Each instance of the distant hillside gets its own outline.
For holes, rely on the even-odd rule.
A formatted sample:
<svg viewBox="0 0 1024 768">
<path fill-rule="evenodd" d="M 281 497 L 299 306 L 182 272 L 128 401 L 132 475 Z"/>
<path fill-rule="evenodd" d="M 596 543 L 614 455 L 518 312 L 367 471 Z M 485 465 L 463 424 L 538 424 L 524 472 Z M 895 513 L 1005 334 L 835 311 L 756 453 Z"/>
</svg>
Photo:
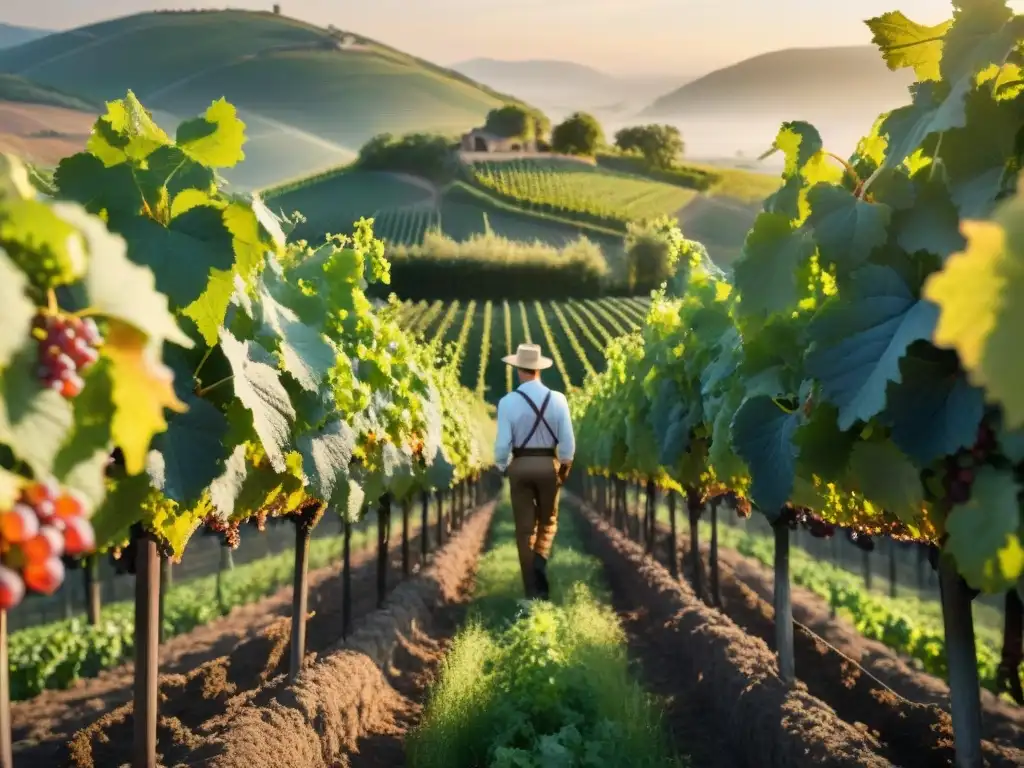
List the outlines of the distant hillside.
<svg viewBox="0 0 1024 768">
<path fill-rule="evenodd" d="M 33 28 L 21 27 L 0 22 L 0 49 L 16 46 L 34 40 L 44 37 L 52 33 L 48 30 L 45 30 Z"/>
<path fill-rule="evenodd" d="M 76 96 L 33 82 L 21 76 L 0 74 L 0 101 L 17 102 L 27 104 L 33 104 L 58 107 L 86 112 L 94 116 L 101 111 L 101 106 L 97 103 L 84 100 Z"/>
<path fill-rule="evenodd" d="M 650 117 L 679 117 L 698 112 L 738 115 L 755 112 L 792 113 L 794 117 L 856 112 L 875 114 L 908 102 L 907 87 L 913 82 L 913 74 L 908 70 L 890 72 L 873 46 L 789 49 L 760 55 L 712 72 L 659 98 L 642 113 Z"/>
<path fill-rule="evenodd" d="M 213 100 L 223 97 L 236 104 L 248 127 L 247 162 L 225 175 L 242 188 L 262 186 L 350 160 L 365 141 L 378 133 L 429 130 L 457 133 L 481 123 L 487 112 L 510 98 L 465 77 L 360 36 L 269 13 L 233 11 L 143 13 L 48 36 L 13 49 L 0 50 L 0 72 L 23 75 L 37 82 L 96 101 L 118 98 L 130 88 L 167 128 L 204 110 Z"/>
<path fill-rule="evenodd" d="M 487 58 L 477 58 L 452 65 L 452 69 L 501 91 L 513 94 L 549 112 L 555 120 L 572 111 L 583 109 L 602 116 L 637 110 L 644 106 L 657 95 L 686 81 L 686 77 L 671 75 L 633 76 L 617 76 L 574 62 L 554 60 L 499 60 Z"/>
</svg>

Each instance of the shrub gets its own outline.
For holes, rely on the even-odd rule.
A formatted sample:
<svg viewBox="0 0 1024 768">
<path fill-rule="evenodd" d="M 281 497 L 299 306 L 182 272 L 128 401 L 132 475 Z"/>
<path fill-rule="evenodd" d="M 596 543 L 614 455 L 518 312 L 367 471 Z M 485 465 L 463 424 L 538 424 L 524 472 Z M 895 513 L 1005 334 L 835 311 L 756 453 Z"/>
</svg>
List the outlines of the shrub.
<svg viewBox="0 0 1024 768">
<path fill-rule="evenodd" d="M 387 255 L 391 265 L 390 289 L 403 299 L 553 299 L 596 296 L 602 293 L 608 271 L 606 260 L 599 246 L 583 236 L 560 249 L 538 241 L 531 243 L 514 241 L 493 233 L 477 234 L 461 243 L 437 231 L 427 232 L 422 245 L 397 245 L 389 247 Z"/>
<path fill-rule="evenodd" d="M 519 137 L 525 140 L 538 139 L 544 139 L 551 130 L 550 120 L 543 113 L 538 110 L 515 104 L 508 104 L 491 110 L 488 114 L 483 128 L 490 133 L 509 138 Z"/>
<path fill-rule="evenodd" d="M 677 245 L 675 240 L 679 237 L 676 221 L 668 217 L 663 217 L 648 223 L 630 223 L 626 238 L 627 283 L 631 293 L 647 293 L 658 288 L 673 275 Z"/>
<path fill-rule="evenodd" d="M 672 169 L 685 148 L 679 129 L 674 126 L 665 124 L 651 124 L 651 125 L 628 127 L 617 132 L 615 138 L 616 146 L 624 152 L 638 151 L 652 168 Z"/>
<path fill-rule="evenodd" d="M 583 112 L 576 112 L 553 129 L 551 145 L 554 151 L 565 154 L 587 156 L 594 156 L 599 148 L 604 144 L 604 136 L 602 127 L 595 117 Z"/>
<path fill-rule="evenodd" d="M 452 152 L 456 144 L 454 140 L 438 134 L 424 133 L 414 133 L 396 137 L 385 132 L 370 139 L 361 149 L 355 165 L 365 170 L 379 170 L 411 173 L 438 182 L 442 182 L 452 177 L 457 172 L 457 163 Z"/>
</svg>

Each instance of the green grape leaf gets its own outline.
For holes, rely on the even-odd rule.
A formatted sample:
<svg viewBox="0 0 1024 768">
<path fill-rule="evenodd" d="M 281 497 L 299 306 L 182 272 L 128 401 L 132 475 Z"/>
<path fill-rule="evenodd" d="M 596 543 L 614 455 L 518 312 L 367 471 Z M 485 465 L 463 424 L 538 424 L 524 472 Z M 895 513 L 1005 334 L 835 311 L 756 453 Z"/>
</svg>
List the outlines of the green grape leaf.
<svg viewBox="0 0 1024 768">
<path fill-rule="evenodd" d="M 97 214 L 104 210 L 112 223 L 119 223 L 139 214 L 142 209 L 143 199 L 130 166 L 126 163 L 106 168 L 100 159 L 86 152 L 81 152 L 61 160 L 54 173 L 54 183 L 62 197 L 82 204 L 90 213 Z"/>
<path fill-rule="evenodd" d="M 125 541 L 128 537 L 131 526 L 143 520 L 146 514 L 145 507 L 152 491 L 147 474 L 143 473 L 138 475 L 119 478 L 90 519 L 94 532 L 97 550 L 102 550 Z"/>
<path fill-rule="evenodd" d="M 157 149 L 171 143 L 170 138 L 153 120 L 150 114 L 129 90 L 125 98 L 107 103 L 107 112 L 97 119 L 87 145 L 87 151 L 99 158 L 105 165 L 110 166 L 144 160 Z"/>
<path fill-rule="evenodd" d="M 246 444 L 238 444 L 234 449 L 224 464 L 223 472 L 210 483 L 210 501 L 220 517 L 225 520 L 231 519 L 235 512 L 236 503 L 243 491 L 248 475 L 249 466 L 246 456 L 247 448 Z"/>
<path fill-rule="evenodd" d="M 72 404 L 52 389 L 44 388 L 37 375 L 36 345 L 32 344 L 22 348 L 0 374 L 0 442 L 8 445 L 16 457 L 25 462 L 37 476 L 51 476 L 54 462 L 74 423 Z"/>
<path fill-rule="evenodd" d="M 450 487 L 454 479 L 455 473 L 455 468 L 446 455 L 443 448 L 439 448 L 437 452 L 427 464 L 425 478 L 428 488 L 433 489 L 438 489 Z"/>
<path fill-rule="evenodd" d="M 412 455 L 408 452 L 391 443 L 383 445 L 382 454 L 382 462 L 385 468 L 385 475 L 387 479 L 387 491 L 397 500 L 405 499 L 415 488 L 416 477 L 414 471 Z"/>
<path fill-rule="evenodd" d="M 918 81 L 940 80 L 940 64 L 943 48 L 943 39 L 952 24 L 948 21 L 932 26 L 921 25 L 908 19 L 901 11 L 885 13 L 865 22 L 873 34 L 872 43 L 878 47 L 889 69 L 894 71 L 904 68 L 913 68 Z"/>
<path fill-rule="evenodd" d="M 28 283 L 24 275 L 0 247 L 0 325 L 3 329 L 0 339 L 0 372 L 6 366 L 20 349 L 26 346 L 31 346 L 29 336 L 33 318 L 36 312 L 35 307 L 25 294 Z"/>
<path fill-rule="evenodd" d="M 107 335 L 101 348 L 102 355 L 110 361 L 110 373 L 112 381 L 112 400 L 115 410 L 111 423 L 111 431 L 114 442 L 122 449 L 127 473 L 133 475 L 143 472 L 152 437 L 168 428 L 163 410 L 168 409 L 181 414 L 187 407 L 177 399 L 173 384 L 173 373 L 157 356 L 160 346 L 148 342 L 144 335 L 133 327 L 112 319 L 108 323 Z"/>
<path fill-rule="evenodd" d="M 349 478 L 339 486 L 335 506 L 342 519 L 352 523 L 360 519 L 366 496 L 364 489 L 356 480 Z"/>
<path fill-rule="evenodd" d="M 253 426 L 274 469 L 279 473 L 285 471 L 285 451 L 290 441 L 291 425 L 296 415 L 287 393 L 280 380 L 278 372 L 264 361 L 269 356 L 263 348 L 253 342 L 239 340 L 226 330 L 220 332 L 221 347 L 232 368 L 235 395 L 252 414 Z"/>
<path fill-rule="evenodd" d="M 880 127 L 880 131 L 888 140 L 883 168 L 894 168 L 903 164 L 924 142 L 931 135 L 965 127 L 967 122 L 964 100 L 971 89 L 971 82 L 965 79 L 955 84 L 947 96 L 941 98 L 939 84 L 928 80 L 911 86 L 912 104 L 890 112 Z"/>
<path fill-rule="evenodd" d="M 808 201 L 811 207 L 808 223 L 813 230 L 823 264 L 834 264 L 844 271 L 850 271 L 868 260 L 873 250 L 886 242 L 892 210 L 889 206 L 860 199 L 842 187 L 819 183 L 808 191 Z"/>
<path fill-rule="evenodd" d="M 348 492 L 347 483 L 356 437 L 349 425 L 339 419 L 334 419 L 321 428 L 311 430 L 299 436 L 296 442 L 299 453 L 302 455 L 303 471 L 312 495 L 333 505 L 337 504 L 336 494 Z"/>
<path fill-rule="evenodd" d="M 979 2 L 959 2 L 952 24 L 945 35 L 940 69 L 942 78 L 951 83 L 963 80 L 973 83 L 977 75 L 992 65 L 1001 66 L 1016 47 L 1020 38 L 1024 33 L 1024 20 L 1016 16 L 1003 0 L 983 0 Z"/>
<path fill-rule="evenodd" d="M 792 494 L 796 468 L 797 447 L 793 440 L 800 422 L 800 411 L 787 412 L 768 396 L 756 396 L 746 399 L 736 412 L 732 422 L 732 444 L 735 451 L 747 464 L 752 479 L 751 498 L 770 521 L 775 520 Z"/>
<path fill-rule="evenodd" d="M 151 271 L 132 262 L 127 256 L 124 239 L 108 232 L 100 220 L 66 206 L 61 215 L 73 215 L 72 220 L 84 234 L 88 242 L 90 258 L 88 268 L 82 280 L 85 301 L 91 312 L 132 326 L 143 333 L 155 345 L 161 344 L 166 340 L 190 349 L 194 344 L 179 328 L 168 308 L 167 298 L 156 290 L 156 282 Z"/>
<path fill-rule="evenodd" d="M 304 389 L 314 392 L 320 390 L 327 378 L 328 372 L 334 367 L 336 356 L 333 348 L 316 328 L 304 324 L 292 310 L 276 301 L 264 287 L 257 296 L 262 308 L 262 319 L 265 330 L 279 339 L 279 352 L 282 358 L 284 370 L 288 371 Z"/>
<path fill-rule="evenodd" d="M 246 140 L 245 133 L 245 125 L 237 116 L 235 107 L 222 98 L 212 103 L 203 116 L 179 124 L 176 136 L 176 144 L 188 157 L 205 166 L 216 168 L 233 167 L 246 158 L 242 149 Z"/>
<path fill-rule="evenodd" d="M 1012 462 L 1016 464 L 1024 462 L 1024 430 L 1007 430 L 1001 427 L 998 437 L 1001 452 Z"/>
<path fill-rule="evenodd" d="M 108 360 L 102 358 L 82 374 L 85 385 L 81 393 L 73 401 L 74 426 L 68 441 L 63 444 L 54 461 L 53 476 L 64 485 L 77 489 L 84 494 L 95 509 L 101 503 L 106 493 L 105 470 L 113 444 L 111 430 L 114 413 L 110 364 Z"/>
<path fill-rule="evenodd" d="M 158 291 L 167 295 L 174 309 L 185 307 L 194 302 L 206 290 L 212 268 L 224 271 L 233 269 L 234 257 L 230 232 L 225 228 L 221 209 L 208 206 L 198 206 L 173 219 L 166 228 L 154 220 L 144 217 L 138 217 L 119 223 L 117 229 L 128 243 L 130 258 L 138 264 L 152 269 Z"/>
<path fill-rule="evenodd" d="M 942 457 L 974 444 L 984 410 L 984 394 L 981 389 L 970 386 L 958 365 L 954 355 L 916 344 L 900 363 L 901 382 L 888 384 L 887 407 L 883 420 L 891 426 L 891 439 L 896 446 L 920 466 L 925 466 Z"/>
<path fill-rule="evenodd" d="M 216 407 L 189 391 L 187 387 L 178 387 L 181 398 L 188 410 L 172 419 L 166 431 L 154 439 L 147 466 L 154 487 L 160 490 L 170 499 L 184 506 L 192 506 L 198 502 L 203 492 L 221 472 L 228 449 L 225 440 L 228 430 L 227 419 Z"/>
<path fill-rule="evenodd" d="M 859 492 L 869 501 L 895 515 L 906 524 L 914 524 L 924 508 L 924 492 L 919 471 L 908 457 L 891 442 L 870 442 L 858 441 L 853 447 L 850 459 L 850 488 Z"/>
<path fill-rule="evenodd" d="M 236 270 L 244 279 L 248 279 L 262 268 L 268 254 L 277 253 L 284 241 L 283 234 L 278 226 L 264 215 L 265 207 L 255 198 L 250 201 L 233 201 L 224 211 L 224 224 L 232 236 L 232 247 L 236 256 Z"/>
<path fill-rule="evenodd" d="M 143 522 L 145 527 L 165 543 L 170 550 L 170 556 L 175 562 L 179 561 L 191 536 L 200 526 L 210 511 L 208 505 L 202 503 L 195 506 L 187 507 L 162 499 L 149 509 Z"/>
<path fill-rule="evenodd" d="M 945 548 L 955 558 L 959 571 L 971 587 L 990 593 L 998 593 L 1013 587 L 1024 572 L 1024 547 L 1021 540 L 1021 520 L 1018 496 L 1022 489 L 1014 479 L 1011 472 L 984 466 L 977 471 L 971 493 L 971 499 L 965 504 L 955 506 L 947 518 L 945 526 L 948 537 Z"/>
<path fill-rule="evenodd" d="M 834 482 L 843 477 L 849 464 L 851 455 L 857 436 L 851 431 L 841 431 L 838 426 L 838 410 L 830 403 L 822 403 L 813 408 L 807 421 L 796 430 L 793 440 L 799 451 L 799 465 L 804 472 L 818 476 L 827 482 Z"/>
<path fill-rule="evenodd" d="M 959 229 L 959 216 L 945 183 L 928 179 L 929 171 L 925 170 L 918 174 L 914 181 L 917 186 L 916 201 L 913 206 L 896 214 L 895 227 L 898 245 L 910 254 L 923 250 L 936 254 L 944 259 L 965 246 L 966 242 Z"/>
<path fill-rule="evenodd" d="M 1024 196 L 1019 195 L 1001 206 L 992 222 L 965 221 L 961 227 L 968 241 L 967 249 L 950 257 L 942 271 L 930 276 L 924 286 L 924 297 L 938 305 L 940 313 L 934 336 L 935 345 L 956 350 L 971 383 L 984 388 L 989 399 L 1002 405 L 1009 428 L 1024 426 L 1024 389 L 1020 385 L 1024 372 L 1024 358 L 1019 354 L 1020 330 L 1024 325 L 1024 232 L 1023 226 Z"/>
<path fill-rule="evenodd" d="M 736 287 L 744 297 L 738 307 L 744 315 L 770 314 L 787 311 L 799 301 L 800 297 L 797 280 L 798 269 L 806 263 L 814 253 L 815 245 L 807 232 L 795 228 L 784 214 L 760 213 L 744 242 L 742 254 L 733 267 Z"/>
<path fill-rule="evenodd" d="M 203 292 L 197 299 L 182 310 L 183 314 L 192 319 L 207 345 L 211 347 L 217 344 L 220 327 L 224 324 L 227 311 L 236 290 L 235 274 L 229 270 L 222 270 L 214 268 L 209 271 L 209 281 Z"/>
<path fill-rule="evenodd" d="M 41 200 L 13 198 L 3 198 L 3 205 L 0 209 L 0 247 L 6 250 L 7 254 L 22 270 L 34 287 L 41 290 L 54 286 L 72 283 L 80 277 L 86 266 L 86 257 L 83 238 L 74 225 L 78 222 L 70 221 L 60 214 L 78 208 L 71 204 L 49 204 Z"/>
<path fill-rule="evenodd" d="M 938 315 L 934 304 L 915 298 L 898 273 L 887 267 L 868 264 L 851 274 L 849 290 L 839 299 L 827 305 L 811 324 L 808 334 L 816 346 L 809 351 L 806 360 L 806 371 L 820 382 L 825 398 L 840 408 L 839 428 L 846 431 L 857 421 L 867 421 L 884 410 L 886 402 L 886 390 L 890 381 L 901 381 L 899 364 L 912 342 L 930 339 Z"/>
</svg>

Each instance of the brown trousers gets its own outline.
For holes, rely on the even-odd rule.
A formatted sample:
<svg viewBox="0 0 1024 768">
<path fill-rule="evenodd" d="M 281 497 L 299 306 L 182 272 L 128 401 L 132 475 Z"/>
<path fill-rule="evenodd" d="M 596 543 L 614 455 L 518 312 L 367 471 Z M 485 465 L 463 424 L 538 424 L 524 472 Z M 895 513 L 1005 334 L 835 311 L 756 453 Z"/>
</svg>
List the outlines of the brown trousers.
<svg viewBox="0 0 1024 768">
<path fill-rule="evenodd" d="M 511 501 L 514 518 L 517 546 L 525 592 L 528 598 L 535 594 L 534 553 L 545 558 L 549 557 L 556 532 L 560 486 L 557 473 L 560 465 L 556 458 L 541 456 L 523 456 L 513 459 L 508 469 Z"/>
</svg>

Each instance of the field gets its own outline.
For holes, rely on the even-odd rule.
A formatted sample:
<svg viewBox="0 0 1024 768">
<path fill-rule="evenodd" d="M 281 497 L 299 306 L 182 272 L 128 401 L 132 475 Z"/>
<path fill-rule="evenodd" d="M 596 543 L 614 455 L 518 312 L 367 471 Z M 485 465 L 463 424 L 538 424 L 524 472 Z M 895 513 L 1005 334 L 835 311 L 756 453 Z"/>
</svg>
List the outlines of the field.
<svg viewBox="0 0 1024 768">
<path fill-rule="evenodd" d="M 539 343 L 556 364 L 543 378 L 554 388 L 567 392 L 582 385 L 591 374 L 603 368 L 604 350 L 611 339 L 630 333 L 642 323 L 648 302 L 639 298 L 558 302 L 452 302 L 446 306 L 441 302 L 408 302 L 400 306 L 398 317 L 400 324 L 427 342 L 439 340 L 442 346 L 454 345 L 462 384 L 494 403 L 512 387 L 511 369 L 501 362 L 501 357 L 512 352 L 522 342 Z"/>
<path fill-rule="evenodd" d="M 173 127 L 175 120 L 201 112 L 213 100 L 224 97 L 236 105 L 256 140 L 246 151 L 248 162 L 225 175 L 239 187 L 259 187 L 348 161 L 365 141 L 380 132 L 401 133 L 414 130 L 463 131 L 480 123 L 488 110 L 502 103 L 502 97 L 466 78 L 364 38 L 337 33 L 282 16 L 242 11 L 212 12 L 166 12 L 139 14 L 56 34 L 15 49 L 0 50 L 0 72 L 17 74 L 95 102 L 121 97 L 129 89 Z"/>
<path fill-rule="evenodd" d="M 612 222 L 642 221 L 676 213 L 694 198 L 696 191 L 630 174 L 611 171 L 589 164 L 556 159 L 550 160 L 525 159 L 502 162 L 475 161 L 472 168 L 478 183 L 502 197 L 513 200 L 527 209 L 536 209 L 571 215 L 582 215 Z"/>
</svg>

